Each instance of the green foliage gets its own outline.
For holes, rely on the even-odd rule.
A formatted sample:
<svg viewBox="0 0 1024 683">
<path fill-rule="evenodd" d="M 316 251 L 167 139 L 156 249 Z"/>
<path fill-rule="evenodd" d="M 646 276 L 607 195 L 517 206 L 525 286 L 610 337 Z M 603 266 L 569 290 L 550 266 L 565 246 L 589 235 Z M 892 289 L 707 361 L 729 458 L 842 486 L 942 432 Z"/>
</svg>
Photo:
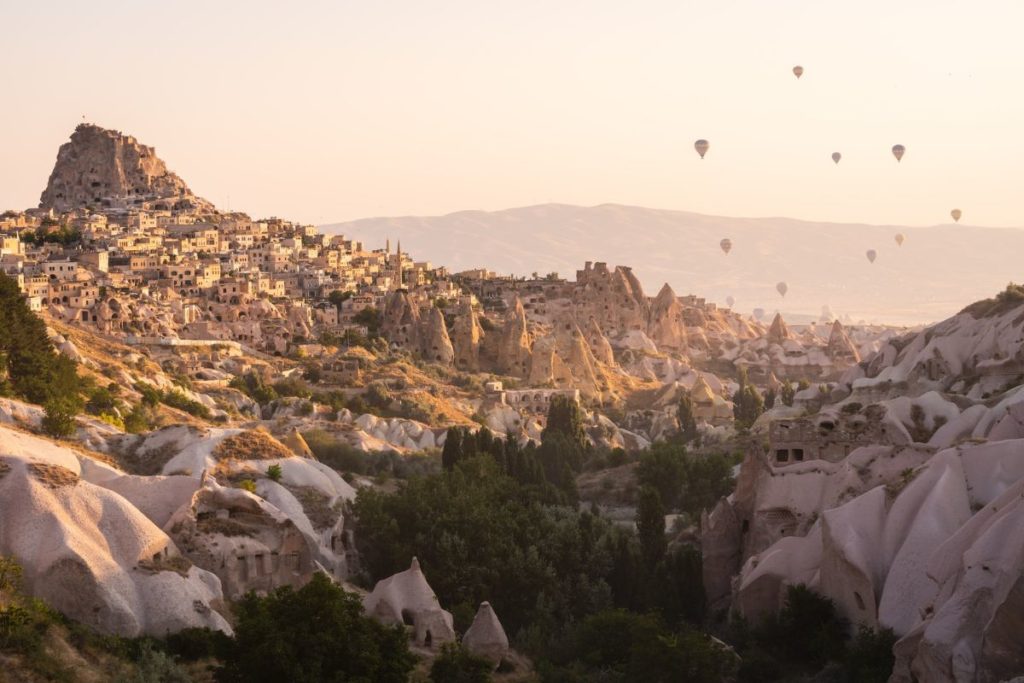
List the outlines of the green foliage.
<svg viewBox="0 0 1024 683">
<path fill-rule="evenodd" d="M 209 409 L 204 405 L 187 397 L 184 393 L 176 389 L 172 389 L 166 391 L 161 394 L 161 400 L 164 404 L 203 419 L 210 419 L 211 413 Z"/>
<path fill-rule="evenodd" d="M 437 458 L 422 454 L 401 455 L 391 451 L 373 452 L 360 451 L 346 442 L 323 430 L 311 430 L 302 435 L 317 459 L 321 462 L 339 471 L 367 475 L 386 475 L 401 479 L 437 472 Z"/>
<path fill-rule="evenodd" d="M 670 509 L 678 509 L 694 519 L 698 518 L 703 510 L 712 508 L 720 498 L 732 491 L 735 483 L 732 473 L 733 460 L 730 456 L 722 454 L 691 455 L 680 445 L 657 443 L 641 453 L 636 472 L 638 485 L 649 486 L 657 490 L 663 503 Z"/>
<path fill-rule="evenodd" d="M 366 327 L 370 338 L 375 338 L 379 336 L 380 327 L 382 319 L 380 312 L 375 307 L 366 307 L 353 316 L 353 322 Z"/>
<path fill-rule="evenodd" d="M 23 233 L 22 240 L 32 243 L 37 246 L 41 246 L 46 243 L 55 243 L 67 246 L 81 242 L 82 236 L 80 230 L 66 225 L 61 225 L 57 230 L 50 230 L 48 226 L 42 226 L 36 229 L 35 233 Z"/>
<path fill-rule="evenodd" d="M 143 382 L 140 382 L 135 385 L 135 389 L 141 394 L 142 405 L 149 408 L 155 408 L 161 402 L 161 393 L 153 386 Z"/>
<path fill-rule="evenodd" d="M 743 661 L 739 681 L 771 681 L 789 678 L 795 673 L 809 674 L 817 672 L 830 662 L 842 662 L 846 658 L 847 624 L 838 614 L 832 601 L 815 593 L 802 584 L 788 588 L 785 606 L 778 614 L 767 619 L 753 629 L 747 629 L 743 622 L 738 623 L 736 639 Z M 864 666 L 866 671 L 877 664 L 875 644 L 864 640 L 863 655 L 858 657 L 856 667 Z"/>
<path fill-rule="evenodd" d="M 648 567 L 654 567 L 663 557 L 667 548 L 667 543 L 665 535 L 665 510 L 658 492 L 654 487 L 644 486 L 640 491 L 637 511 L 636 524 L 644 559 Z"/>
<path fill-rule="evenodd" d="M 61 354 L 57 354 L 47 334 L 45 323 L 30 310 L 14 279 L 0 272 L 0 395 L 11 395 L 40 405 L 54 398 L 60 398 L 66 407 L 76 413 L 81 410 L 80 388 L 81 384 L 74 361 Z"/>
<path fill-rule="evenodd" d="M 46 401 L 44 405 L 44 416 L 41 422 L 42 431 L 51 437 L 62 438 L 70 436 L 75 432 L 75 424 L 74 417 L 77 411 L 73 401 L 63 398 L 55 397 Z"/>
<path fill-rule="evenodd" d="M 297 591 L 289 587 L 279 588 L 263 598 L 251 592 L 237 603 L 235 637 L 225 653 L 223 667 L 216 673 L 219 683 L 318 683 L 322 681 L 373 681 L 377 683 L 405 683 L 415 661 L 408 649 L 407 635 L 402 627 L 388 628 L 363 615 L 361 603 L 357 596 L 347 593 L 322 574 L 316 573 L 310 582 Z"/>
<path fill-rule="evenodd" d="M 328 300 L 340 311 L 344 302 L 353 296 L 353 292 L 349 291 L 334 290 L 328 294 Z"/>
<path fill-rule="evenodd" d="M 278 398 L 278 394 L 274 388 L 265 384 L 262 377 L 251 371 L 240 377 L 234 377 L 228 385 L 242 392 L 261 405 L 268 403 Z"/>
<path fill-rule="evenodd" d="M 563 623 L 611 604 L 612 596 L 608 581 L 612 571 L 612 550 L 625 532 L 591 513 L 542 505 L 539 488 L 521 483 L 504 473 L 493 457 L 481 455 L 460 462 L 453 470 L 410 480 L 393 495 L 370 489 L 360 489 L 353 508 L 357 529 L 357 545 L 371 582 L 407 569 L 411 557 L 417 556 L 442 604 L 453 610 L 464 604 L 471 610 L 483 600 L 490 600 L 509 634 L 528 626 L 546 634 Z"/>
<path fill-rule="evenodd" d="M 273 384 L 273 389 L 279 397 L 291 397 L 308 398 L 312 395 L 307 383 L 300 378 L 295 376 L 291 377 L 286 377 L 279 380 Z"/>
<path fill-rule="evenodd" d="M 681 443 L 686 444 L 697 441 L 699 437 L 696 420 L 693 409 L 693 404 L 692 400 L 688 394 L 683 394 L 679 401 L 677 409 L 677 415 L 680 425 L 679 436 Z"/>
<path fill-rule="evenodd" d="M 275 482 L 279 482 L 281 480 L 283 472 L 280 464 L 271 464 L 267 469 L 266 474 L 268 478 Z"/>
<path fill-rule="evenodd" d="M 893 649 L 897 639 L 891 628 L 877 631 L 861 626 L 847 651 L 844 663 L 846 681 L 861 683 L 885 683 L 891 675 L 895 661 Z"/>
<path fill-rule="evenodd" d="M 543 680 L 570 683 L 583 683 L 587 681 L 674 683 L 681 681 L 697 683 L 718 683 L 731 677 L 736 667 L 735 658 L 727 650 L 704 634 L 691 628 L 671 629 L 658 616 L 650 614 L 641 615 L 621 610 L 608 610 L 589 616 L 572 629 L 549 659 L 540 663 L 539 667 Z"/>
<path fill-rule="evenodd" d="M 487 661 L 471 654 L 463 648 L 451 643 L 443 646 L 439 655 L 435 658 L 430 670 L 430 683 L 486 683 L 491 680 L 492 665 Z"/>
<path fill-rule="evenodd" d="M 739 386 L 732 398 L 734 405 L 734 415 L 738 428 L 749 428 L 764 411 L 764 402 L 760 394 L 754 386 L 748 383 L 745 367 L 739 374 Z"/>
<path fill-rule="evenodd" d="M 998 293 L 996 297 L 979 301 L 972 304 L 963 309 L 960 313 L 967 313 L 978 319 L 996 316 L 1014 309 L 1024 303 L 1024 286 L 1010 282 L 1004 290 Z"/>
<path fill-rule="evenodd" d="M 372 406 L 379 408 L 385 408 L 389 407 L 393 400 L 391 393 L 387 387 L 383 382 L 376 381 L 369 384 L 365 394 L 365 400 Z"/>
<path fill-rule="evenodd" d="M 256 484 L 254 480 L 250 479 L 243 479 L 238 484 L 238 488 L 240 488 L 251 493 L 256 493 Z"/>
<path fill-rule="evenodd" d="M 780 393 L 780 397 L 784 405 L 788 407 L 792 407 L 795 399 L 795 388 L 791 382 L 786 381 L 782 385 Z"/>
<path fill-rule="evenodd" d="M 577 401 L 565 396 L 554 396 L 549 405 L 546 425 L 541 435 L 542 444 L 556 434 L 561 436 L 564 440 L 564 444 L 570 449 L 563 454 L 569 461 L 571 467 L 574 472 L 580 471 L 584 459 L 591 449 L 584 427 L 584 417 L 582 409 Z"/>
<path fill-rule="evenodd" d="M 130 433 L 141 433 L 150 430 L 150 422 L 148 412 L 144 406 L 141 404 L 133 407 L 124 417 L 124 429 Z"/>
</svg>

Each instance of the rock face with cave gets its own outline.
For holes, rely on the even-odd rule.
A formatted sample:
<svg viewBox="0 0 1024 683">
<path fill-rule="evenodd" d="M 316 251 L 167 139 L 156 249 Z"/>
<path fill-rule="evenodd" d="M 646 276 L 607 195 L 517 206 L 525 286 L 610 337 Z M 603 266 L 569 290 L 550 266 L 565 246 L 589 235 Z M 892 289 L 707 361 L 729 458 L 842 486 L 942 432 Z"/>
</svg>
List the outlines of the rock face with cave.
<svg viewBox="0 0 1024 683">
<path fill-rule="evenodd" d="M 393 625 L 403 624 L 409 628 L 416 643 L 421 646 L 433 649 L 438 648 L 445 643 L 454 642 L 456 638 L 451 614 L 441 608 L 436 595 L 427 582 L 417 559 L 414 557 L 408 570 L 391 576 L 378 582 L 371 593 L 364 600 L 364 607 L 367 614 L 386 624 Z"/>
</svg>

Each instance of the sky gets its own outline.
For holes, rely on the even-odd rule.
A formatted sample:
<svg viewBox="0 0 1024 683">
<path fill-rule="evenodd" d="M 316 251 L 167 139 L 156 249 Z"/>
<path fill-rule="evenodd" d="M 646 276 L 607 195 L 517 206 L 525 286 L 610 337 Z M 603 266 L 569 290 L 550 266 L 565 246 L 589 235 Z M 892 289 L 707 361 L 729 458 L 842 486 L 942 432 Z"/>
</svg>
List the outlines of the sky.
<svg viewBox="0 0 1024 683">
<path fill-rule="evenodd" d="M 1024 122 L 1024 4 L 1016 0 L 771 0 L 487 0 L 280 2 L 94 0 L 90 3 L 0 0 L 0 20 L 5 28 L 0 73 L 5 103 L 0 109 L 0 209 L 36 206 L 60 145 L 82 119 L 127 132 L 149 145 L 198 193 L 221 207 L 320 223 L 383 215 L 436 215 L 464 209 L 491 210 L 550 202 L 590 205 L 610 202 L 732 216 L 783 216 L 813 220 L 921 225 L 948 223 L 950 208 L 962 208 L 965 224 L 1023 227 Z M 703 162 L 692 149 L 697 137 L 712 143 Z M 898 142 L 908 149 L 898 165 L 889 150 Z M 798 63 L 806 69 L 800 81 L 790 71 Z M 837 167 L 829 157 L 836 150 L 844 155 Z"/>
</svg>

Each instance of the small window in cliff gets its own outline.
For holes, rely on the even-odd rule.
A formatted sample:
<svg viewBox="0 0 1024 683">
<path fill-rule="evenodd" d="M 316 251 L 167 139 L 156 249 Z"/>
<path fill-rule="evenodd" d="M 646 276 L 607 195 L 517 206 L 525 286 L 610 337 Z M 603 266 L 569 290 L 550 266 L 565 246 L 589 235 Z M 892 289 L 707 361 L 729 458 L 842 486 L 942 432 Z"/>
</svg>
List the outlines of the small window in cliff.
<svg viewBox="0 0 1024 683">
<path fill-rule="evenodd" d="M 804 453 L 803 449 L 796 448 L 792 450 L 793 456 L 795 461 L 804 461 Z"/>
<path fill-rule="evenodd" d="M 777 462 L 787 462 L 789 459 L 789 453 L 788 449 L 776 449 L 776 456 Z"/>
<path fill-rule="evenodd" d="M 414 620 L 412 612 L 408 609 L 402 609 L 401 614 L 402 619 L 404 624 L 410 626 L 414 625 Z"/>
<path fill-rule="evenodd" d="M 742 521 L 741 530 L 742 533 L 747 533 L 749 530 L 749 520 L 744 520 Z"/>
</svg>

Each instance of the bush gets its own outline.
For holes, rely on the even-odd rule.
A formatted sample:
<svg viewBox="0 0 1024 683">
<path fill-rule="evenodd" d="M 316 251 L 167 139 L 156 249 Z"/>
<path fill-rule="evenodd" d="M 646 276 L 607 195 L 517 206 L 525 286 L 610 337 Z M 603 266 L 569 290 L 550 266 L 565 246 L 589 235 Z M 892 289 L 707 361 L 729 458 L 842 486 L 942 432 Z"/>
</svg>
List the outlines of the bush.
<svg viewBox="0 0 1024 683">
<path fill-rule="evenodd" d="M 234 640 L 226 650 L 223 666 L 215 676 L 222 683 L 318 683 L 322 681 L 373 681 L 377 683 L 405 683 L 415 661 L 408 649 L 408 637 L 403 627 L 389 628 L 364 615 L 359 597 L 345 592 L 322 573 L 318 573 L 298 591 L 290 587 L 279 588 L 263 598 L 251 592 L 238 602 L 235 611 L 237 618 Z"/>
<path fill-rule="evenodd" d="M 172 389 L 165 392 L 161 395 L 161 399 L 164 404 L 178 409 L 200 418 L 205 419 L 210 419 L 211 413 L 209 409 L 204 405 L 187 397 L 185 394 L 180 391 Z"/>
<path fill-rule="evenodd" d="M 464 649 L 455 644 L 447 644 L 442 647 L 440 654 L 435 658 L 430 671 L 430 682 L 435 683 L 488 683 L 491 679 L 492 666 L 488 661 L 471 654 Z"/>
<path fill-rule="evenodd" d="M 275 482 L 279 482 L 282 477 L 282 469 L 280 464 L 272 464 L 267 468 L 266 474 L 268 478 Z"/>
<path fill-rule="evenodd" d="M 250 479 L 243 479 L 238 484 L 238 488 L 240 488 L 251 493 L 256 493 L 256 484 L 254 480 Z"/>
<path fill-rule="evenodd" d="M 44 407 L 45 413 L 41 423 L 41 427 L 45 434 L 57 438 L 62 438 L 70 436 L 75 432 L 75 422 L 74 417 L 77 411 L 71 402 L 65 399 L 54 398 L 47 401 Z"/>
</svg>

